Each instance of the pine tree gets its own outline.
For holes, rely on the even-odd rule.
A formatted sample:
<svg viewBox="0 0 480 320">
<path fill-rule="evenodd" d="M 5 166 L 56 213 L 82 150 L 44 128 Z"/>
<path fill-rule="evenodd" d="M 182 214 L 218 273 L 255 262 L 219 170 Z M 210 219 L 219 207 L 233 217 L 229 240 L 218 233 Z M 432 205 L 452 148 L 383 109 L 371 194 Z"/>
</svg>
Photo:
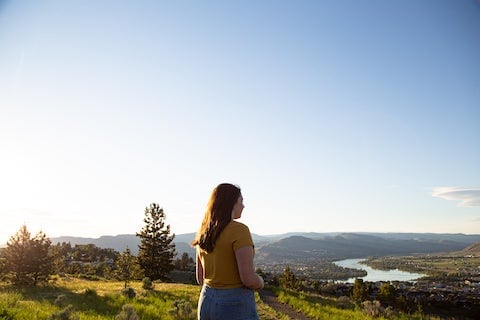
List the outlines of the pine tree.
<svg viewBox="0 0 480 320">
<path fill-rule="evenodd" d="M 0 280 L 1 282 L 4 278 L 6 272 L 6 263 L 5 254 L 5 250 L 4 248 L 0 248 Z"/>
<path fill-rule="evenodd" d="M 20 229 L 7 243 L 7 247 L 5 251 L 6 270 L 14 275 L 13 281 L 17 284 L 31 284 L 36 285 L 39 280 L 44 279 L 51 273 L 53 259 L 49 254 L 49 250 L 51 242 L 43 232 L 39 232 L 33 239 L 25 224 Z"/>
<path fill-rule="evenodd" d="M 367 285 L 362 281 L 364 280 L 360 278 L 356 278 L 354 284 L 352 292 L 352 299 L 355 301 L 360 302 L 365 301 L 368 297 L 368 290 Z"/>
<path fill-rule="evenodd" d="M 195 263 L 192 257 L 189 256 L 187 252 L 184 252 L 181 258 L 177 258 L 174 263 L 176 269 L 184 271 L 194 270 L 195 266 Z"/>
<path fill-rule="evenodd" d="M 49 249 L 51 245 L 51 241 L 43 232 L 39 232 L 31 241 L 31 245 L 30 258 L 32 262 L 32 269 L 31 269 L 33 280 L 33 284 L 36 285 L 39 280 L 45 280 L 51 273 L 53 269 L 53 257 L 49 253 Z"/>
<path fill-rule="evenodd" d="M 141 242 L 139 246 L 138 261 L 146 276 L 153 280 L 169 280 L 168 274 L 174 269 L 173 259 L 176 254 L 175 249 L 175 245 L 173 241 L 175 234 L 170 235 L 170 225 L 165 225 L 165 220 L 166 216 L 162 208 L 157 203 L 153 203 L 145 209 L 145 216 L 144 221 L 145 225 L 137 236 L 141 238 Z"/>
<path fill-rule="evenodd" d="M 283 273 L 280 277 L 280 283 L 283 288 L 295 290 L 298 286 L 297 279 L 295 275 L 291 270 L 289 266 L 286 266 Z"/>
<path fill-rule="evenodd" d="M 117 270 L 117 275 L 120 280 L 124 282 L 124 288 L 128 288 L 127 287 L 130 281 L 136 278 L 139 278 L 141 273 L 139 265 L 138 265 L 136 257 L 132 255 L 130 249 L 127 247 L 122 253 L 118 254 L 116 262 Z"/>
<path fill-rule="evenodd" d="M 396 290 L 394 286 L 388 283 L 383 283 L 380 288 L 379 291 L 378 295 L 378 299 L 382 302 L 389 305 L 393 305 L 395 302 L 396 294 Z"/>
</svg>

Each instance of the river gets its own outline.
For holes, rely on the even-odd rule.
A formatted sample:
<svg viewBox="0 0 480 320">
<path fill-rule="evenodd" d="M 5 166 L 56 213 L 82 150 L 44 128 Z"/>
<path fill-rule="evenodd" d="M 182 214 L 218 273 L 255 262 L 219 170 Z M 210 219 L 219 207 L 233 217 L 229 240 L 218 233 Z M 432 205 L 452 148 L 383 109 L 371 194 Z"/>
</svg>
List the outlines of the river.
<svg viewBox="0 0 480 320">
<path fill-rule="evenodd" d="M 347 259 L 343 260 L 334 262 L 336 265 L 343 267 L 357 269 L 362 269 L 367 272 L 367 276 L 360 278 L 366 281 L 374 282 L 381 281 L 414 281 L 419 278 L 426 276 L 424 274 L 412 273 L 399 270 L 398 269 L 386 271 L 384 270 L 374 269 L 366 265 L 358 263 L 358 262 L 366 259 Z M 349 278 L 346 282 L 350 283 L 354 282 L 355 278 Z"/>
</svg>

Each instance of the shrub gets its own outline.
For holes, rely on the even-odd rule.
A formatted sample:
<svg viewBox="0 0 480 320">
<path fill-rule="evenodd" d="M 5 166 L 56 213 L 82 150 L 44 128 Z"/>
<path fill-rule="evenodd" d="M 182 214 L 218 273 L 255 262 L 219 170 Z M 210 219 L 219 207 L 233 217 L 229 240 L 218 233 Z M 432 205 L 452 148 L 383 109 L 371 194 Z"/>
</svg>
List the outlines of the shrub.
<svg viewBox="0 0 480 320">
<path fill-rule="evenodd" d="M 342 309 L 347 309 L 350 304 L 350 299 L 346 296 L 340 296 L 337 300 L 337 308 Z"/>
<path fill-rule="evenodd" d="M 296 276 L 291 270 L 289 266 L 287 266 L 284 270 L 283 274 L 280 276 L 279 281 L 282 287 L 282 288 L 295 290 L 299 288 L 299 282 L 296 277 Z"/>
<path fill-rule="evenodd" d="M 129 304 L 126 304 L 122 306 L 122 308 L 121 312 L 117 315 L 116 315 L 114 319 L 117 320 L 138 320 L 140 319 L 136 312 L 135 307 Z"/>
<path fill-rule="evenodd" d="M 383 317 L 388 318 L 392 315 L 393 311 L 391 307 L 386 308 L 382 307 L 380 301 L 376 300 L 372 301 L 366 301 L 362 302 L 362 305 L 364 309 L 364 311 L 367 315 L 375 318 L 376 317 Z"/>
<path fill-rule="evenodd" d="M 49 318 L 49 320 L 77 320 L 79 319 L 78 316 L 72 314 L 74 310 L 72 305 L 68 305 L 67 307 L 62 310 L 58 312 L 53 313 Z"/>
<path fill-rule="evenodd" d="M 359 302 L 365 301 L 368 297 L 368 287 L 366 283 L 364 283 L 363 279 L 359 278 L 356 278 L 354 284 L 352 291 L 352 300 Z"/>
<path fill-rule="evenodd" d="M 172 302 L 172 307 L 169 311 L 169 314 L 173 316 L 175 319 L 184 320 L 196 319 L 196 314 L 194 313 L 194 309 L 192 305 L 189 301 L 183 300 L 176 300 Z"/>
<path fill-rule="evenodd" d="M 0 320 L 15 320 L 14 316 L 8 311 L 4 309 L 1 309 L 0 312 Z"/>
<path fill-rule="evenodd" d="M 97 295 L 97 293 L 95 289 L 88 288 L 84 291 L 84 295 L 88 297 L 96 297 Z"/>
<path fill-rule="evenodd" d="M 123 289 L 121 293 L 129 298 L 135 298 L 136 294 L 135 290 L 131 287 L 126 287 L 128 288 Z"/>
<path fill-rule="evenodd" d="M 143 282 L 142 288 L 146 290 L 152 290 L 154 287 L 154 285 L 152 281 L 149 277 L 145 277 L 144 279 L 143 277 L 142 284 Z"/>
<path fill-rule="evenodd" d="M 60 295 L 58 295 L 54 302 L 55 305 L 60 307 L 64 306 L 64 305 L 66 301 L 66 296 L 62 294 Z"/>
<path fill-rule="evenodd" d="M 390 305 L 393 305 L 395 301 L 396 297 L 396 290 L 394 286 L 388 283 L 383 283 L 380 288 L 378 296 L 378 298 L 382 303 Z"/>
</svg>

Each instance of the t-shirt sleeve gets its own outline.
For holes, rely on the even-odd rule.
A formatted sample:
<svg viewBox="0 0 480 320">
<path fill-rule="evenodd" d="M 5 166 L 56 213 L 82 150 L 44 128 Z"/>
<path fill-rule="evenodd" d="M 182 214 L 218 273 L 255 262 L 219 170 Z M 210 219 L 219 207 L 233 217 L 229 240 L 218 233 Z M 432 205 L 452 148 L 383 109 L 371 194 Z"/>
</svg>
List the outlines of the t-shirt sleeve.
<svg viewBox="0 0 480 320">
<path fill-rule="evenodd" d="M 234 251 L 238 249 L 246 246 L 250 246 L 254 247 L 254 246 L 251 234 L 248 227 L 244 224 L 238 223 L 238 224 L 235 228 L 233 234 L 233 242 L 232 244 Z"/>
</svg>

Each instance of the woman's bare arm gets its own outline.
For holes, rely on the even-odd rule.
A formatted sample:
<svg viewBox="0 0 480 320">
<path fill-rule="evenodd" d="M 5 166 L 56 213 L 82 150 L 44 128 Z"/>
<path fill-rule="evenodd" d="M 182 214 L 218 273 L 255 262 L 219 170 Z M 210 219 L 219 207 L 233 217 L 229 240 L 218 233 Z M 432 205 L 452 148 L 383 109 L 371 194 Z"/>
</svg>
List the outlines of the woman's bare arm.
<svg viewBox="0 0 480 320">
<path fill-rule="evenodd" d="M 256 290 L 261 290 L 264 286 L 264 282 L 262 277 L 255 273 L 254 268 L 253 262 L 254 252 L 252 246 L 247 246 L 240 248 L 235 251 L 236 259 L 238 267 L 239 274 L 242 282 L 246 287 Z"/>
</svg>

